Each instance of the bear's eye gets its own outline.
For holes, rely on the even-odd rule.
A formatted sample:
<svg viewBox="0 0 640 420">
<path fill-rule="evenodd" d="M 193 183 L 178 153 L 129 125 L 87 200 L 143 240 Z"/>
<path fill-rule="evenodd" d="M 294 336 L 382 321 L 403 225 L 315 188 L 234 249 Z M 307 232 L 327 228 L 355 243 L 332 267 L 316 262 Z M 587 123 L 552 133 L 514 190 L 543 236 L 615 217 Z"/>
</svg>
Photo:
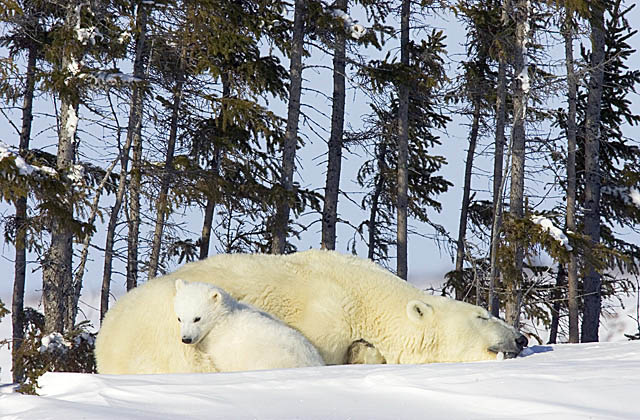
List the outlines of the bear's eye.
<svg viewBox="0 0 640 420">
<path fill-rule="evenodd" d="M 488 321 L 489 319 L 488 317 L 480 315 L 478 315 L 477 318 L 483 320 Z"/>
<path fill-rule="evenodd" d="M 195 317 L 197 318 L 194 318 L 193 322 L 196 323 L 200 321 L 202 319 L 199 317 Z"/>
<path fill-rule="evenodd" d="M 178 322 L 181 322 L 181 320 L 178 316 L 177 320 L 178 318 Z"/>
</svg>

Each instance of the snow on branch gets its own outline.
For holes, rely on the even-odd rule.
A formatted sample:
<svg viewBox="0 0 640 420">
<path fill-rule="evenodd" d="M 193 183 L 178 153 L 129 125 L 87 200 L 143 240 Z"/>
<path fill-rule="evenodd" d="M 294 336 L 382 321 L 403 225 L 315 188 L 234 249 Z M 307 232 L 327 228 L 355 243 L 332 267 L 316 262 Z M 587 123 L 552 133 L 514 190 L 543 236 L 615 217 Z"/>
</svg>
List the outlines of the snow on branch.
<svg viewBox="0 0 640 420">
<path fill-rule="evenodd" d="M 362 25 L 358 24 L 356 20 L 355 22 L 352 17 L 344 11 L 336 8 L 323 2 L 324 7 L 335 17 L 341 19 L 344 23 L 345 29 L 350 33 L 351 37 L 357 40 L 366 34 L 366 28 Z"/>
<path fill-rule="evenodd" d="M 564 233 L 562 230 L 554 225 L 553 221 L 541 215 L 532 215 L 531 220 L 536 224 L 540 226 L 543 230 L 547 232 L 557 241 L 569 251 L 573 249 L 569 243 L 568 237 Z"/>
<path fill-rule="evenodd" d="M 27 176 L 31 175 L 35 172 L 40 172 L 47 175 L 53 176 L 57 175 L 57 171 L 51 167 L 45 166 L 40 166 L 32 165 L 26 162 L 26 160 L 17 153 L 11 150 L 10 151 L 10 146 L 0 141 L 0 161 L 1 161 L 7 158 L 14 158 L 14 163 L 18 171 L 19 175 L 23 176 Z"/>
<path fill-rule="evenodd" d="M 92 73 L 88 73 L 81 75 L 81 78 L 91 79 L 95 84 L 116 85 L 122 83 L 132 83 L 143 82 L 144 80 L 128 74 L 117 72 L 97 71 Z"/>
<path fill-rule="evenodd" d="M 97 39 L 103 40 L 101 39 L 105 38 L 98 28 L 91 26 L 92 27 L 82 28 L 81 25 L 81 11 L 83 7 L 87 7 L 92 16 L 91 6 L 89 2 L 82 2 L 77 5 L 75 10 L 76 16 L 75 24 L 74 29 L 76 36 L 76 38 L 81 44 L 86 45 L 88 44 L 95 45 Z"/>
<path fill-rule="evenodd" d="M 38 353 L 46 353 L 44 352 L 63 354 L 67 352 L 71 347 L 72 344 L 68 341 L 58 332 L 55 332 L 45 336 L 41 340 L 41 345 L 38 349 Z"/>
<path fill-rule="evenodd" d="M 633 187 L 617 187 L 603 186 L 600 193 L 610 195 L 623 201 L 625 205 L 632 205 L 640 209 L 640 190 Z"/>
</svg>

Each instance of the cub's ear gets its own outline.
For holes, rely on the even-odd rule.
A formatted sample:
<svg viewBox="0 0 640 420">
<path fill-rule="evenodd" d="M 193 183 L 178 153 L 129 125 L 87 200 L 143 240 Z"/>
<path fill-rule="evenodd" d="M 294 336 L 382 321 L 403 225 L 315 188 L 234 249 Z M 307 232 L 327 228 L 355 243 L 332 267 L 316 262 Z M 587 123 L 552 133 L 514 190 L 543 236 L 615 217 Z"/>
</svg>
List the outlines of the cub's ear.
<svg viewBox="0 0 640 420">
<path fill-rule="evenodd" d="M 176 291 L 178 291 L 182 289 L 186 284 L 186 282 L 185 281 L 181 279 L 177 279 L 175 282 L 175 287 Z"/>
<path fill-rule="evenodd" d="M 416 322 L 420 322 L 424 320 L 433 310 L 431 306 L 421 301 L 417 300 L 413 300 L 408 303 L 406 309 L 408 318 L 412 321 Z"/>
</svg>

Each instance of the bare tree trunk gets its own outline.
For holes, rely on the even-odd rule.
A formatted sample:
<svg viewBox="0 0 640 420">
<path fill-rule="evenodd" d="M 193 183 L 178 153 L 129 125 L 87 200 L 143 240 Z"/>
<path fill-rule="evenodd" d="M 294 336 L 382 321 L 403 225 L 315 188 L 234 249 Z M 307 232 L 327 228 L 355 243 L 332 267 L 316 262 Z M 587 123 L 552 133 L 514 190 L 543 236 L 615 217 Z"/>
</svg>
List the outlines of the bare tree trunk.
<svg viewBox="0 0 640 420">
<path fill-rule="evenodd" d="M 523 203 L 524 199 L 525 151 L 525 122 L 528 92 L 528 71 L 526 63 L 526 48 L 528 34 L 529 4 L 527 0 L 519 0 L 515 9 L 516 31 L 516 37 L 514 57 L 514 69 L 517 81 L 514 94 L 513 107 L 514 120 L 512 130 L 512 155 L 510 201 L 510 213 L 514 219 L 521 219 L 524 215 Z M 507 287 L 506 312 L 505 316 L 507 322 L 518 328 L 519 324 L 522 274 L 523 269 L 524 251 L 522 244 L 516 240 L 514 254 L 514 265 L 513 278 L 508 278 Z"/>
<path fill-rule="evenodd" d="M 300 103 L 302 80 L 302 59 L 304 44 L 304 38 L 305 0 L 295 0 L 294 21 L 290 62 L 290 80 L 287 125 L 282 147 L 282 164 L 281 187 L 284 195 L 278 201 L 274 221 L 271 253 L 276 254 L 284 253 L 286 246 L 290 208 L 289 203 L 290 195 L 293 191 L 293 178 L 295 166 L 295 158 L 298 135 L 298 129 L 300 109 Z"/>
<path fill-rule="evenodd" d="M 26 251 L 27 197 L 17 199 L 16 206 L 16 237 L 15 242 L 16 254 L 14 266 L 15 274 L 14 278 L 12 304 L 12 362 L 13 382 L 17 383 L 22 381 L 24 377 L 24 369 L 22 361 L 17 352 L 24 338 L 24 300 L 26 273 Z M 33 100 L 35 89 L 35 76 L 38 48 L 34 44 L 28 48 L 28 53 L 24 99 L 22 109 L 22 124 L 20 136 L 19 152 L 20 156 L 25 157 L 29 149 L 30 138 L 33 118 Z"/>
<path fill-rule="evenodd" d="M 464 280 L 463 269 L 464 264 L 465 248 L 465 240 L 467 225 L 468 213 L 468 209 L 470 202 L 471 180 L 475 152 L 479 128 L 481 105 L 477 93 L 474 93 L 473 114 L 472 126 L 470 136 L 466 160 L 464 180 L 463 194 L 460 218 L 457 245 L 456 266 L 455 271 L 462 287 Z M 455 288 L 456 300 L 462 300 L 465 294 L 461 288 Z"/>
<path fill-rule="evenodd" d="M 333 90 L 332 113 L 331 132 L 328 144 L 328 159 L 322 223 L 322 231 L 321 248 L 331 250 L 335 249 L 336 233 L 337 210 L 341 168 L 345 104 L 345 37 L 344 32 L 340 32 L 335 35 L 335 43 L 333 63 Z M 343 11 L 347 12 L 347 0 L 338 0 L 334 3 L 334 7 Z"/>
<path fill-rule="evenodd" d="M 166 220 L 169 187 L 173 170 L 173 164 L 177 134 L 177 130 L 180 106 L 182 97 L 183 81 L 184 75 L 180 75 L 173 95 L 173 102 L 170 126 L 170 131 L 167 146 L 164 169 L 161 179 L 160 192 L 156 204 L 156 217 L 155 226 L 149 265 L 148 280 L 156 277 L 159 261 L 164 224 Z"/>
<path fill-rule="evenodd" d="M 557 337 L 559 326 L 559 322 L 563 296 L 562 289 L 565 286 L 566 272 L 563 265 L 559 263 L 556 279 L 556 285 L 551 294 L 552 300 L 553 300 L 551 313 L 552 315 L 548 344 L 555 344 L 557 341 Z"/>
<path fill-rule="evenodd" d="M 70 316 L 72 309 L 67 307 L 72 300 L 73 294 L 72 275 L 73 235 L 68 222 L 59 216 L 52 218 L 50 229 L 51 235 L 51 241 L 42 265 L 43 303 L 45 318 L 45 333 L 69 331 L 73 326 L 73 320 Z M 78 121 L 78 96 L 74 85 L 79 65 L 80 58 L 76 56 L 72 43 L 68 43 L 62 51 L 61 68 L 68 75 L 65 82 L 66 86 L 65 92 L 59 92 L 61 102 L 56 169 L 63 176 L 68 173 L 74 162 L 75 138 Z M 65 21 L 65 28 L 70 29 L 76 26 L 80 18 L 81 7 L 77 7 L 77 1 L 67 5 Z M 68 190 L 61 200 L 68 218 L 73 218 L 72 192 Z"/>
<path fill-rule="evenodd" d="M 576 232 L 576 131 L 576 112 L 577 82 L 575 77 L 573 51 L 573 12 L 567 7 L 563 31 L 565 46 L 565 53 L 567 74 L 568 96 L 567 135 L 568 144 L 567 165 L 567 198 L 566 221 L 567 231 Z M 568 271 L 567 276 L 568 298 L 569 328 L 569 343 L 579 343 L 579 329 L 578 324 L 579 320 L 578 287 L 577 258 L 573 249 L 569 255 Z"/>
<path fill-rule="evenodd" d="M 200 242 L 200 248 L 199 259 L 205 259 L 209 256 L 210 239 L 215 208 L 216 203 L 213 199 L 208 199 L 205 209 L 203 225 Z"/>
<path fill-rule="evenodd" d="M 590 239 L 593 248 L 600 242 L 600 219 L 599 208 L 601 179 L 599 163 L 601 102 L 604 76 L 605 43 L 604 26 L 604 7 L 603 2 L 592 2 L 590 19 L 592 51 L 591 55 L 590 72 L 585 127 L 585 179 L 584 226 L 584 232 Z M 598 331 L 601 308 L 601 276 L 587 259 L 587 264 L 585 269 L 586 275 L 584 279 L 584 310 L 582 328 L 582 342 L 598 342 Z"/>
<path fill-rule="evenodd" d="M 384 158 L 387 150 L 386 143 L 382 142 L 378 155 L 378 173 L 379 171 L 378 179 L 375 185 L 368 224 L 369 235 L 368 248 L 368 257 L 370 260 L 374 260 L 376 244 L 376 218 L 379 205 L 379 198 L 384 186 L 386 167 Z"/>
<path fill-rule="evenodd" d="M 132 144 L 141 144 L 141 132 L 143 112 L 144 92 L 144 86 L 139 82 L 133 85 L 126 141 L 121 153 L 121 160 L 120 164 L 121 170 L 116 198 L 111 210 L 107 231 L 101 295 L 100 320 L 104 318 L 109 306 L 110 288 L 113 260 L 113 251 L 115 232 L 121 207 L 124 200 L 127 184 L 129 155 Z M 139 3 L 137 11 L 137 29 L 136 54 L 134 62 L 133 73 L 138 80 L 144 80 L 145 62 L 148 53 L 145 46 L 148 15 L 147 7 L 143 3 Z M 127 291 L 134 287 L 136 283 L 130 283 L 127 275 Z"/>
<path fill-rule="evenodd" d="M 205 209 L 203 224 L 200 241 L 200 250 L 199 259 L 204 259 L 208 257 L 209 253 L 211 232 L 215 211 L 216 201 L 208 197 Z M 228 73 L 224 72 L 221 75 L 222 89 L 223 91 L 222 98 L 230 98 L 231 94 L 231 85 Z M 221 151 L 216 147 L 214 147 L 214 158 L 212 167 L 210 168 L 216 176 L 220 174 L 220 169 Z M 224 124 L 224 113 L 226 109 L 226 105 L 223 103 L 218 120 L 220 125 Z M 224 127 L 221 126 L 223 131 Z"/>
<path fill-rule="evenodd" d="M 397 149 L 397 201 L 397 275 L 401 278 L 406 280 L 408 275 L 408 246 L 407 242 L 408 238 L 408 141 L 409 119 L 409 92 L 408 81 L 401 81 L 399 88 L 398 142 Z M 401 8 L 401 64 L 408 69 L 409 63 L 410 0 L 403 0 Z"/>
<path fill-rule="evenodd" d="M 493 190 L 493 215 L 490 257 L 490 265 L 488 303 L 489 309 L 493 316 L 499 317 L 500 305 L 499 296 L 496 290 L 499 282 L 499 272 L 497 260 L 500 233 L 502 226 L 502 220 L 503 206 L 502 201 L 504 180 L 503 179 L 503 170 L 505 135 L 506 109 L 506 70 L 507 64 L 505 54 L 501 52 L 499 59 L 498 76 L 496 98 L 496 125 L 494 161 Z M 509 1 L 505 1 L 503 5 L 502 21 L 503 27 L 507 27 L 508 17 Z"/>
<path fill-rule="evenodd" d="M 138 272 L 138 261 L 140 222 L 140 201 L 141 187 L 142 165 L 142 139 L 141 135 L 135 135 L 133 139 L 132 164 L 128 191 L 129 195 L 129 207 L 127 217 L 128 226 L 127 249 L 126 284 L 127 290 L 131 290 L 137 286 Z M 108 297 L 108 293 L 102 294 Z"/>
<path fill-rule="evenodd" d="M 62 332 L 71 327 L 67 322 L 71 321 L 67 317 L 67 298 L 73 295 L 72 278 L 73 235 L 68 224 L 58 218 L 54 218 L 51 223 L 51 243 L 43 263 L 43 303 L 45 315 L 45 332 Z M 59 173 L 66 173 L 73 164 L 75 135 L 78 119 L 75 104 L 68 98 L 63 96 L 60 114 L 60 124 L 58 140 L 57 162 L 56 167 Z M 64 196 L 65 209 L 72 216 L 73 209 L 70 192 Z M 63 57 L 63 65 L 66 69 L 72 61 L 69 57 Z"/>
</svg>

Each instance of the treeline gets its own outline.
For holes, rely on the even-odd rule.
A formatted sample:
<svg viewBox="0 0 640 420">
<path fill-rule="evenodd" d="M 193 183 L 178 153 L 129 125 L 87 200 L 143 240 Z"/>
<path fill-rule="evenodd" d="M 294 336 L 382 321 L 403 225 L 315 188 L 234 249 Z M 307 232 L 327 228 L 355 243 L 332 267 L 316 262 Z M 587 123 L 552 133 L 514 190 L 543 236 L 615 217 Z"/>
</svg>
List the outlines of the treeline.
<svg viewBox="0 0 640 420">
<path fill-rule="evenodd" d="M 338 223 L 353 229 L 348 246 L 408 278 L 408 241 L 417 235 L 437 235 L 454 249 L 455 269 L 448 274 L 444 293 L 485 306 L 518 327 L 521 317 L 548 325 L 554 343 L 560 330 L 570 342 L 597 341 L 603 299 L 634 290 L 630 279 L 614 273 L 637 274 L 640 248 L 627 233 L 637 233 L 640 220 L 640 147 L 622 131 L 640 122 L 629 106 L 640 72 L 625 65 L 633 51 L 628 40 L 635 34 L 626 17 L 634 2 L 612 1 L 350 1 L 206 0 L 202 1 L 2 0 L 0 93 L 6 128 L 0 153 L 0 198 L 16 209 L 2 220 L 6 239 L 16 248 L 12 303 L 14 380 L 25 379 L 18 351 L 27 334 L 67 333 L 74 331 L 88 258 L 103 262 L 100 314 L 108 310 L 112 280 L 123 275 L 127 290 L 166 271 L 170 266 L 221 252 L 295 252 L 294 240 L 320 222 L 318 246 L 335 250 Z M 451 122 L 470 121 L 459 230 L 455 239 L 429 216 L 442 208 L 437 197 L 454 185 L 438 172 L 447 161 L 432 151 Z M 439 15 L 455 19 L 466 30 L 465 57 L 457 63 L 447 55 L 447 29 L 437 30 Z M 42 273 L 42 318 L 23 307 L 27 266 Z M 326 160 L 315 167 L 299 167 L 297 158 L 309 135 L 326 141 Z M 363 156 L 355 181 L 361 190 L 358 196 L 341 187 L 341 174 L 346 152 Z M 327 172 L 322 193 L 296 183 L 296 174 Z M 346 202 L 355 202 L 367 217 L 349 221 L 338 210 Z M 326 95 L 329 113 L 308 104 L 310 95 Z M 365 109 L 349 110 L 349 90 L 362 99 Z M 321 71 L 331 72 L 333 87 L 318 86 Z M 198 234 L 191 234 L 184 223 L 201 215 Z M 491 185 L 490 192 L 474 184 L 480 179 Z M 332 57 L 332 63 L 317 64 L 318 57 Z M 362 122 L 345 120 L 345 115 L 362 117 Z M 97 241 L 96 228 L 106 230 Z"/>
</svg>

